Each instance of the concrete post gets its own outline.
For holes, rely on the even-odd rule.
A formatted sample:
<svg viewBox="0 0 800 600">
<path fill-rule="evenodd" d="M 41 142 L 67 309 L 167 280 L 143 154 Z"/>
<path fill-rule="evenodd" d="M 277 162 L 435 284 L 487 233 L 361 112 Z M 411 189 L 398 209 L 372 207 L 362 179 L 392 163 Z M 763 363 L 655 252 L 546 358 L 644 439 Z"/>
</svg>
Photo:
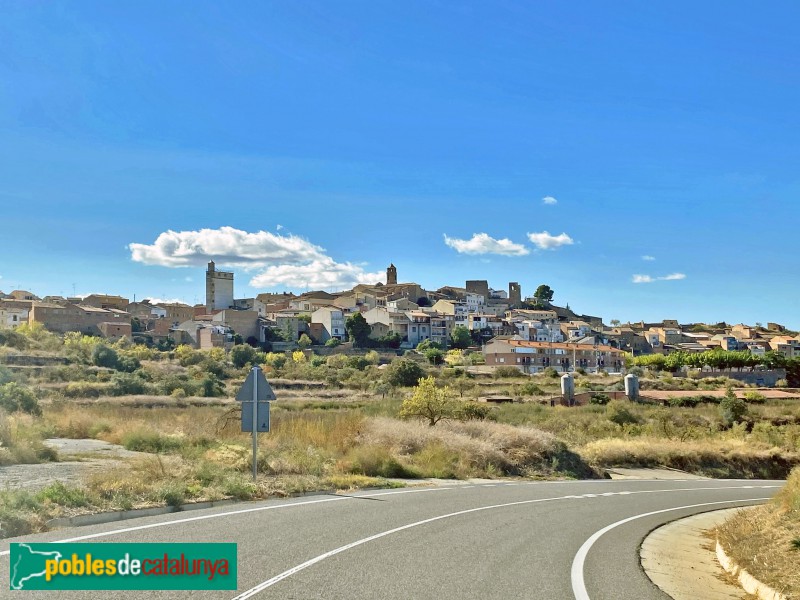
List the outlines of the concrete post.
<svg viewBox="0 0 800 600">
<path fill-rule="evenodd" d="M 632 374 L 625 375 L 624 381 L 625 393 L 629 400 L 633 401 L 637 401 L 639 397 L 639 381 L 637 376 Z"/>
<path fill-rule="evenodd" d="M 564 374 L 561 378 L 561 386 L 562 396 L 570 407 L 574 405 L 574 380 L 572 374 Z"/>
</svg>

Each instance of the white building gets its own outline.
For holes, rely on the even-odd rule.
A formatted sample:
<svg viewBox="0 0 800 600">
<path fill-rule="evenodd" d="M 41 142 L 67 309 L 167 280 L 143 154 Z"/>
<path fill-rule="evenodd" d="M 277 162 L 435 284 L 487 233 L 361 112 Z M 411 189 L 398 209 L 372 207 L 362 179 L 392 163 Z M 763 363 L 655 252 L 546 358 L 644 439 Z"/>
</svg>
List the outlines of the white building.
<svg viewBox="0 0 800 600">
<path fill-rule="evenodd" d="M 17 328 L 20 324 L 28 322 L 28 310 L 24 308 L 7 306 L 3 306 L 3 302 L 0 302 L 0 328 Z"/>
<path fill-rule="evenodd" d="M 345 314 L 343 310 L 339 308 L 330 306 L 320 307 L 311 314 L 311 324 L 318 323 L 322 325 L 324 330 L 322 338 L 316 341 L 323 343 L 332 338 L 342 341 L 347 340 L 347 335 L 345 327 Z"/>
<path fill-rule="evenodd" d="M 234 274 L 231 272 L 218 271 L 216 270 L 214 261 L 209 261 L 206 276 L 206 309 L 209 311 L 232 308 L 234 305 Z"/>
</svg>

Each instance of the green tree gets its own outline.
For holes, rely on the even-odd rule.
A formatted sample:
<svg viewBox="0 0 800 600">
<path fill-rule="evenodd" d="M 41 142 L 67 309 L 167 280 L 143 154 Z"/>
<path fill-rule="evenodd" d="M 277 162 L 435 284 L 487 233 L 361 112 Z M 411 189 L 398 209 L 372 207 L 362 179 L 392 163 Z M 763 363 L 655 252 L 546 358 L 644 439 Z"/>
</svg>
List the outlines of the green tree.
<svg viewBox="0 0 800 600">
<path fill-rule="evenodd" d="M 442 348 L 440 344 L 436 342 L 431 341 L 430 339 L 426 339 L 419 343 L 416 348 L 416 351 L 422 354 L 424 354 L 427 350 L 432 349 L 436 349 L 441 350 Z"/>
<path fill-rule="evenodd" d="M 113 369 L 117 369 L 119 359 L 118 354 L 115 349 L 112 348 L 103 344 L 96 344 L 92 352 L 92 361 L 94 365 Z"/>
<path fill-rule="evenodd" d="M 230 351 L 230 357 L 231 361 L 236 368 L 242 368 L 249 364 L 255 363 L 258 355 L 257 351 L 249 345 L 242 344 L 234 346 Z"/>
<path fill-rule="evenodd" d="M 118 373 L 113 376 L 111 382 L 111 394 L 115 396 L 132 395 L 137 395 L 144 394 L 146 390 L 145 381 L 140 377 L 130 373 Z"/>
<path fill-rule="evenodd" d="M 310 347 L 313 343 L 310 337 L 304 332 L 300 337 L 298 341 L 298 346 L 304 350 Z"/>
<path fill-rule="evenodd" d="M 354 346 L 363 347 L 367 345 L 371 329 L 370 325 L 366 321 L 361 313 L 355 313 L 346 319 L 345 327 L 351 342 L 353 342 Z"/>
<path fill-rule="evenodd" d="M 736 423 L 743 421 L 748 413 L 748 408 L 745 400 L 737 397 L 731 387 L 728 387 L 724 398 L 720 401 L 719 408 L 724 426 L 730 428 Z"/>
<path fill-rule="evenodd" d="M 427 377 L 419 380 L 412 396 L 403 401 L 399 415 L 402 419 L 415 417 L 427 420 L 430 426 L 435 426 L 441 419 L 456 418 L 461 403 L 453 398 L 448 387 L 437 388 L 434 377 Z"/>
<path fill-rule="evenodd" d="M 473 342 L 468 328 L 461 325 L 454 328 L 451 334 L 451 344 L 453 348 L 460 349 L 465 349 Z"/>
<path fill-rule="evenodd" d="M 425 372 L 421 366 L 413 360 L 404 358 L 400 358 L 392 361 L 386 371 L 386 381 L 393 386 L 412 386 L 425 376 Z"/>
<path fill-rule="evenodd" d="M 554 296 L 554 291 L 547 285 L 543 284 L 538 287 L 534 293 L 534 298 L 540 303 L 548 302 L 548 303 L 552 301 Z"/>
<path fill-rule="evenodd" d="M 0 408 L 8 412 L 15 412 L 20 411 L 35 415 L 41 415 L 41 410 L 38 403 L 38 399 L 35 393 L 30 387 L 13 382 L 0 385 Z"/>
<path fill-rule="evenodd" d="M 445 354 L 440 348 L 431 347 L 424 351 L 424 355 L 431 364 L 436 365 L 441 365 L 444 361 Z"/>
</svg>

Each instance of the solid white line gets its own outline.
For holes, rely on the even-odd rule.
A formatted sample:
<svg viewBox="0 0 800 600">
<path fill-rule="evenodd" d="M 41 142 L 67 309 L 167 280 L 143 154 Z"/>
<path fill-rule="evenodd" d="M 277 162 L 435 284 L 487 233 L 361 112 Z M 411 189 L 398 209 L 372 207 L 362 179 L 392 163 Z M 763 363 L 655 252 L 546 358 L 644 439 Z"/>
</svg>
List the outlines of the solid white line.
<svg viewBox="0 0 800 600">
<path fill-rule="evenodd" d="M 181 524 L 191 522 L 220 518 L 228 516 L 271 510 L 301 506 L 352 499 L 347 496 L 336 496 L 338 497 L 329 498 L 286 504 L 252 508 L 179 519 L 162 522 L 124 528 L 65 539 L 53 541 L 47 543 L 69 543 L 111 536 L 126 533 Z M 0 551 L 0 556 L 4 556 L 9 554 L 11 550 Z"/>
<path fill-rule="evenodd" d="M 584 579 L 584 566 L 587 555 L 594 543 L 607 532 L 617 527 L 638 519 L 673 511 L 717 505 L 743 502 L 766 501 L 771 498 L 754 498 L 713 502 L 690 505 L 649 512 L 637 515 L 618 521 L 599 530 L 586 540 L 575 555 L 572 565 L 571 572 L 572 589 L 576 600 L 590 600 Z"/>
<path fill-rule="evenodd" d="M 581 496 L 574 495 L 519 501 L 467 509 L 422 520 L 401 526 L 363 538 L 321 554 L 283 572 L 261 583 L 233 598 L 233 600 L 246 600 L 281 581 L 326 559 L 372 541 L 409 529 L 441 520 L 458 516 L 495 509 L 568 499 L 596 498 L 599 496 L 592 494 Z M 626 495 L 657 492 L 668 493 L 683 491 L 697 491 L 741 489 L 741 485 L 730 487 L 696 488 L 653 490 L 627 492 Z M 738 501 L 725 501 L 729 503 Z"/>
<path fill-rule="evenodd" d="M 399 490 L 356 496 L 337 496 L 329 498 L 252 508 L 229 511 L 193 517 L 189 517 L 151 524 L 124 528 L 49 542 L 47 543 L 69 543 L 105 537 L 137 531 L 163 527 L 192 522 L 213 519 L 242 514 L 295 507 L 356 498 L 416 493 L 432 492 L 453 489 L 446 487 L 442 488 Z M 10 550 L 0 551 L 0 556 L 9 555 Z"/>
</svg>

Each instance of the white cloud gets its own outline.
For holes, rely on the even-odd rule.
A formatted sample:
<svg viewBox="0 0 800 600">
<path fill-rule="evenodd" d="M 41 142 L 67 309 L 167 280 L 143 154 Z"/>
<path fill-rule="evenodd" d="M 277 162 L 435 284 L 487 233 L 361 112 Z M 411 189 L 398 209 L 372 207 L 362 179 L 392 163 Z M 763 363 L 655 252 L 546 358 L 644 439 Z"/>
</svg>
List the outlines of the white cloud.
<svg viewBox="0 0 800 600">
<path fill-rule="evenodd" d="M 527 233 L 529 240 L 540 249 L 547 250 L 553 250 L 561 246 L 574 244 L 574 240 L 568 235 L 564 233 L 557 235 L 551 235 L 547 230 L 539 233 Z"/>
<path fill-rule="evenodd" d="M 634 274 L 632 278 L 632 282 L 636 284 L 645 283 L 652 283 L 658 281 L 665 281 L 682 280 L 686 278 L 686 275 L 682 273 L 673 273 L 665 276 L 652 277 L 651 275 Z"/>
<path fill-rule="evenodd" d="M 326 254 L 323 248 L 295 235 L 282 235 L 261 231 L 250 233 L 230 227 L 222 227 L 218 229 L 202 229 L 198 231 L 164 232 L 151 245 L 134 243 L 129 244 L 132 260 L 146 264 L 170 267 L 205 267 L 208 261 L 213 260 L 221 267 L 241 267 L 247 270 L 260 270 L 251 280 L 250 285 L 256 287 L 285 286 L 299 288 L 347 288 L 359 283 L 376 283 L 385 279 L 385 273 L 368 273 L 359 265 L 347 262 L 339 264 Z"/>
<path fill-rule="evenodd" d="M 647 261 L 654 261 L 657 259 L 653 256 L 649 255 L 643 255 L 641 258 L 642 260 Z"/>
<path fill-rule="evenodd" d="M 134 243 L 128 244 L 133 260 L 145 264 L 172 267 L 204 267 L 208 261 L 213 260 L 219 264 L 233 267 L 254 268 L 275 264 L 304 264 L 324 256 L 324 250 L 304 239 L 293 235 L 284 236 L 262 231 L 250 233 L 230 227 L 222 227 L 218 229 L 202 229 L 198 231 L 187 231 L 177 232 L 170 230 L 160 234 L 152 245 Z"/>
<path fill-rule="evenodd" d="M 542 198 L 542 203 L 546 205 L 554 205 L 558 203 L 557 199 L 555 197 L 551 196 L 546 196 Z"/>
<path fill-rule="evenodd" d="M 277 224 L 276 229 L 278 231 L 284 229 L 284 226 L 280 224 Z"/>
<path fill-rule="evenodd" d="M 506 238 L 500 239 L 495 239 L 485 233 L 476 233 L 468 240 L 448 237 L 445 233 L 444 240 L 446 244 L 460 253 L 476 255 L 487 254 L 494 254 L 510 256 L 523 256 L 529 254 L 529 250 L 524 245 L 515 243 Z"/>
<path fill-rule="evenodd" d="M 296 288 L 323 289 L 341 289 L 351 287 L 359 283 L 374 284 L 385 279 L 385 273 L 380 272 L 368 273 L 360 266 L 348 262 L 338 263 L 329 257 L 324 257 L 305 265 L 289 265 L 285 264 L 269 266 L 261 273 L 257 275 L 249 282 L 252 287 L 274 287 L 278 285 Z"/>
</svg>

